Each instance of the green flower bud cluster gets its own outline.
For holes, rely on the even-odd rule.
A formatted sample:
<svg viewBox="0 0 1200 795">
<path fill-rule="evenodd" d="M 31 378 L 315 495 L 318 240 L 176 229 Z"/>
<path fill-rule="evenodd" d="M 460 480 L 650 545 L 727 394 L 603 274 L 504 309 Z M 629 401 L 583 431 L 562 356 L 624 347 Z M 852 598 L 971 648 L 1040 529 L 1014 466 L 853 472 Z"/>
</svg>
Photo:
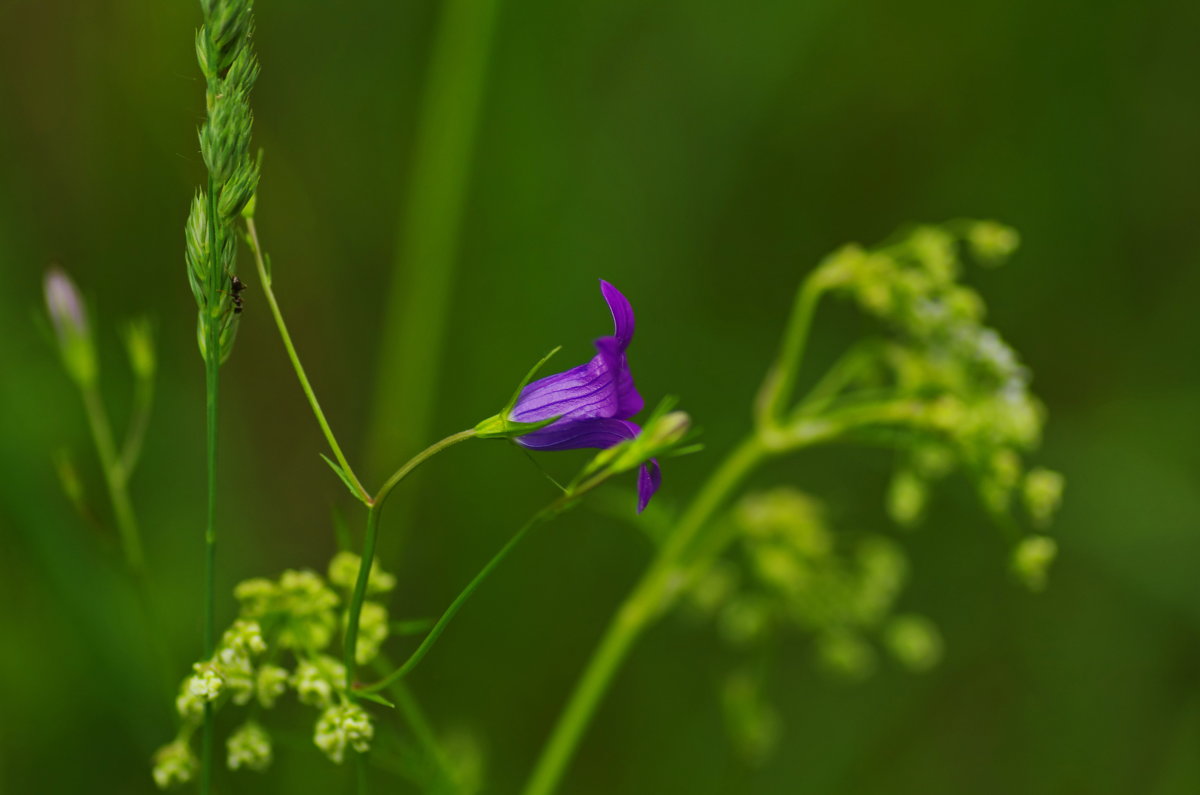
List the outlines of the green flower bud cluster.
<svg viewBox="0 0 1200 795">
<path fill-rule="evenodd" d="M 208 188 L 196 191 L 185 228 L 186 258 L 189 282 L 199 310 L 197 334 L 201 353 L 206 359 L 211 341 L 217 342 L 219 361 L 224 363 L 232 349 L 239 321 L 232 281 L 236 274 L 236 220 L 253 198 L 257 186 L 260 168 L 249 152 L 253 119 L 248 100 L 260 70 L 251 46 L 253 31 L 253 0 L 202 0 L 205 22 L 196 35 L 196 57 L 206 80 L 207 117 L 199 132 L 200 150 L 209 173 Z"/>
<path fill-rule="evenodd" d="M 816 659 L 823 669 L 847 679 L 863 679 L 877 668 L 880 648 L 908 671 L 926 671 L 941 659 L 942 638 L 931 621 L 920 616 L 895 614 L 896 604 L 908 575 L 908 561 L 898 545 L 883 536 L 867 534 L 851 537 L 833 532 L 820 501 L 791 487 L 781 487 L 747 495 L 735 506 L 726 520 L 736 533 L 735 558 L 716 562 L 696 579 L 688 594 L 691 607 L 701 615 L 712 617 L 722 638 L 733 647 L 753 649 L 788 629 L 813 634 Z M 758 681 L 738 675 L 729 682 L 723 700 L 730 737 L 743 757 L 752 762 L 768 751 L 779 728 L 774 713 L 763 705 Z"/>
<path fill-rule="evenodd" d="M 828 524 L 823 506 L 815 498 L 789 487 L 746 495 L 734 508 L 728 520 L 738 532 L 737 552 L 744 565 L 737 567 L 730 561 L 719 562 L 698 579 L 689 594 L 692 607 L 713 616 L 724 639 L 737 647 L 753 644 L 788 626 L 818 635 L 817 652 L 824 662 L 835 661 L 831 667 L 846 673 L 864 674 L 873 669 L 875 653 L 866 637 L 887 634 L 895 604 L 907 579 L 908 561 L 897 544 L 879 535 L 862 535 L 849 542 L 836 537 Z M 906 662 L 912 655 L 894 654 L 899 661 Z"/>
<path fill-rule="evenodd" d="M 374 733 L 369 715 L 348 698 L 345 665 L 327 652 L 339 627 L 345 627 L 345 614 L 360 562 L 359 556 L 342 551 L 329 563 L 328 580 L 310 570 L 286 570 L 277 579 L 257 578 L 240 582 L 233 591 L 240 605 L 240 615 L 223 635 L 213 658 L 195 663 L 192 674 L 183 681 L 175 704 L 182 723 L 175 739 L 156 754 L 153 774 L 159 788 L 190 782 L 198 770 L 189 743 L 203 719 L 205 704 L 247 706 L 254 702 L 253 711 L 272 709 L 290 688 L 299 702 L 320 710 L 314 732 L 314 743 L 334 761 L 341 763 L 347 746 L 365 752 Z M 234 731 L 227 740 L 227 761 L 230 769 L 264 770 L 271 764 L 272 746 L 269 734 L 259 722 L 250 719 Z M 364 602 L 357 650 L 359 663 L 368 663 L 377 656 L 389 633 L 388 608 L 376 601 Z M 381 596 L 395 588 L 396 577 L 374 565 L 367 590 Z"/>
<path fill-rule="evenodd" d="M 1009 526 L 1015 502 L 1019 498 L 1032 525 L 1047 527 L 1062 497 L 1063 476 L 1040 468 L 1026 472 L 1022 457 L 1040 444 L 1045 408 L 1030 390 L 1030 374 L 1004 338 L 983 323 L 985 306 L 977 293 L 959 283 L 964 252 L 983 265 L 998 265 L 1016 249 L 1019 239 L 1015 231 L 990 221 L 957 221 L 938 227 L 920 226 L 878 248 L 844 247 L 821 264 L 813 278 L 821 289 L 845 294 L 892 331 L 887 339 L 871 346 L 847 385 L 909 401 L 908 411 L 890 416 L 884 425 L 857 429 L 861 436 L 892 444 L 902 450 L 901 463 L 887 492 L 887 513 L 902 527 L 918 526 L 927 512 L 931 483 L 960 468 L 973 480 L 985 509 Z"/>
<path fill-rule="evenodd" d="M 345 750 L 348 746 L 361 753 L 369 750 L 371 740 L 374 734 L 374 728 L 369 715 L 361 706 L 351 701 L 328 707 L 322 714 L 316 726 L 314 742 L 334 762 L 340 764 L 344 759 Z"/>
<path fill-rule="evenodd" d="M 730 743 L 744 763 L 753 767 L 760 766 L 770 759 L 776 748 L 782 732 L 782 722 L 778 713 L 765 694 L 762 679 L 747 670 L 737 670 L 727 676 L 721 691 L 721 706 Z"/>
</svg>

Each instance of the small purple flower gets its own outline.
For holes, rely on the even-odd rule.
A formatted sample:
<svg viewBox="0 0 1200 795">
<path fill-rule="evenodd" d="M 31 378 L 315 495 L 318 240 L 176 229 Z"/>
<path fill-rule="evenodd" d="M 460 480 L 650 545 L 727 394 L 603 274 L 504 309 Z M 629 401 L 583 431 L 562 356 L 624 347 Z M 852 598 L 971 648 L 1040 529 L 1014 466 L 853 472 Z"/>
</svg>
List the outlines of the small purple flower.
<svg viewBox="0 0 1200 795">
<path fill-rule="evenodd" d="M 44 288 L 47 310 L 57 335 L 65 343 L 70 337 L 85 337 L 88 333 L 88 323 L 83 301 L 78 289 L 65 271 L 56 266 L 51 266 L 46 272 L 44 280 Z"/>
<path fill-rule="evenodd" d="M 509 415 L 510 420 L 521 422 L 536 422 L 558 416 L 558 421 L 517 438 L 518 443 L 532 450 L 562 450 L 584 448 L 608 448 L 637 436 L 642 428 L 628 419 L 642 410 L 644 403 L 634 384 L 625 353 L 634 334 L 634 313 L 628 300 L 608 282 L 601 280 L 601 292 L 614 318 L 614 334 L 596 339 L 597 354 L 591 361 L 566 371 L 540 379 L 525 387 Z M 657 460 L 653 459 L 642 465 L 638 480 L 638 511 L 642 512 L 661 483 L 661 473 Z"/>
</svg>

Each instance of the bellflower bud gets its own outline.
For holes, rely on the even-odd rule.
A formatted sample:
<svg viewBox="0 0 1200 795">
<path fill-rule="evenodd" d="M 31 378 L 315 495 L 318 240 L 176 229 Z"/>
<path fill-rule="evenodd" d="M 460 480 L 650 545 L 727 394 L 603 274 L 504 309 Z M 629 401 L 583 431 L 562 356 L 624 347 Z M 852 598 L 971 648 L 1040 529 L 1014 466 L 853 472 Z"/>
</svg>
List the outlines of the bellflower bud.
<svg viewBox="0 0 1200 795">
<path fill-rule="evenodd" d="M 65 271 L 55 265 L 47 270 L 44 280 L 44 290 L 47 309 L 53 327 L 63 364 L 72 380 L 83 386 L 93 384 L 97 376 L 98 367 L 90 325 L 84 303 L 77 287 Z"/>
</svg>

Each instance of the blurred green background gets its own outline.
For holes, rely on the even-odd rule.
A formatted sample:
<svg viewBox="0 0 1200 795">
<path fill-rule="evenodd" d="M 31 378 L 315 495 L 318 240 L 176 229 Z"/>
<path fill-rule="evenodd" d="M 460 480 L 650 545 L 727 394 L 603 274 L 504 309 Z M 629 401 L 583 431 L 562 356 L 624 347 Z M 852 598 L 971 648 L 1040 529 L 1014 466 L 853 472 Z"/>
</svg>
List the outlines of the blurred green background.
<svg viewBox="0 0 1200 795">
<path fill-rule="evenodd" d="M 1005 269 L 971 273 L 997 325 L 1028 362 L 1051 415 L 1040 462 L 1067 473 L 1067 500 L 1054 530 L 1063 550 L 1048 592 L 1031 596 L 1007 577 L 1004 543 L 961 483 L 942 492 L 923 531 L 905 538 L 915 573 L 902 605 L 935 618 L 948 640 L 944 664 L 920 677 L 887 666 L 863 685 L 840 684 L 817 672 L 804 637 L 782 645 L 771 686 L 786 723 L 780 752 L 760 770 L 744 767 L 725 741 L 717 690 L 733 659 L 709 629 L 670 618 L 636 649 L 599 713 L 562 790 L 571 793 L 1200 793 L 1200 377 L 1196 365 L 1200 156 L 1199 5 L 1174 1 L 770 2 L 500 0 L 470 160 L 459 160 L 465 192 L 439 374 L 393 372 L 435 395 L 427 423 L 376 389 L 403 208 L 437 196 L 410 195 L 423 97 L 443 6 L 432 2 L 259 2 L 255 141 L 267 150 L 257 217 L 298 347 L 351 460 L 363 460 L 373 438 L 409 433 L 429 442 L 493 413 L 531 362 L 559 342 L 564 366 L 584 359 L 608 323 L 595 278 L 617 283 L 639 312 L 633 366 L 647 400 L 676 393 L 704 429 L 708 452 L 669 464 L 660 500 L 680 505 L 749 423 L 749 402 L 775 347 L 794 285 L 823 254 L 849 239 L 872 243 L 906 221 L 993 216 L 1020 229 L 1024 248 Z M 130 395 L 116 323 L 144 311 L 158 321 L 160 391 L 144 461 L 133 483 L 169 650 L 180 675 L 199 652 L 203 498 L 203 375 L 184 270 L 182 229 L 191 193 L 204 175 L 195 140 L 204 94 L 191 49 L 198 4 L 87 0 L 4 0 L 0 6 L 0 445 L 0 792 L 150 792 L 148 757 L 173 729 L 113 540 L 75 516 L 56 483 L 50 453 L 71 448 L 100 507 L 102 491 L 78 398 L 34 322 L 45 265 L 60 261 L 89 294 L 101 337 L 104 390 L 119 427 Z M 515 792 L 608 617 L 651 553 L 634 527 L 586 507 L 538 531 L 470 603 L 411 681 L 440 730 L 468 733 L 482 743 L 491 793 Z M 223 370 L 219 616 L 231 620 L 233 583 L 293 566 L 323 567 L 334 549 L 330 506 L 361 517 L 316 454 L 324 448 L 252 278 L 235 355 Z M 439 611 L 515 527 L 552 496 L 544 479 L 508 445 L 475 443 L 436 459 L 384 519 L 384 563 L 402 579 L 391 609 L 415 617 Z M 816 450 L 762 472 L 756 481 L 812 488 L 866 528 L 889 532 L 882 500 L 891 460 L 878 452 Z M 301 742 L 280 748 L 272 772 L 223 778 L 221 792 L 345 791 L 348 774 Z M 831 356 L 862 328 L 852 312 L 822 311 L 814 354 Z M 373 452 L 372 483 L 414 448 Z M 468 64 L 480 49 L 451 43 L 449 64 Z M 565 475 L 583 458 L 565 454 L 542 462 Z M 464 1 L 468 29 L 485 3 Z M 421 262 L 400 261 L 401 279 L 420 272 Z M 440 147 L 459 133 L 432 127 Z"/>
</svg>

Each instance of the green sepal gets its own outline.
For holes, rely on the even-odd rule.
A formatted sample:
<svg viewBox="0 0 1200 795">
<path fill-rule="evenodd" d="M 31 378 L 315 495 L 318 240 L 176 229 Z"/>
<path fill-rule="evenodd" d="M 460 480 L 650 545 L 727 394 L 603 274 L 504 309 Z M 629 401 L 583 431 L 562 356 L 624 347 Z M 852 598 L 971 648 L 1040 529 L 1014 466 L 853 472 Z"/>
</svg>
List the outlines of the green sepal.
<svg viewBox="0 0 1200 795">
<path fill-rule="evenodd" d="M 518 437 L 547 426 L 560 419 L 561 415 L 535 422 L 525 423 L 512 421 L 505 419 L 506 413 L 495 415 L 480 422 L 474 428 L 476 437 L 481 439 L 496 438 L 511 438 Z"/>
<path fill-rule="evenodd" d="M 508 418 L 525 388 L 548 361 L 562 349 L 558 345 L 531 368 L 517 387 L 501 412 L 478 423 L 474 428 L 477 438 L 512 438 L 523 435 L 547 426 L 560 419 L 561 415 L 544 420 L 529 423 L 515 422 Z"/>
<path fill-rule="evenodd" d="M 320 456 L 338 476 L 354 497 L 365 504 L 368 504 L 356 488 L 349 476 L 337 463 L 322 453 L 321 452 Z"/>
</svg>

